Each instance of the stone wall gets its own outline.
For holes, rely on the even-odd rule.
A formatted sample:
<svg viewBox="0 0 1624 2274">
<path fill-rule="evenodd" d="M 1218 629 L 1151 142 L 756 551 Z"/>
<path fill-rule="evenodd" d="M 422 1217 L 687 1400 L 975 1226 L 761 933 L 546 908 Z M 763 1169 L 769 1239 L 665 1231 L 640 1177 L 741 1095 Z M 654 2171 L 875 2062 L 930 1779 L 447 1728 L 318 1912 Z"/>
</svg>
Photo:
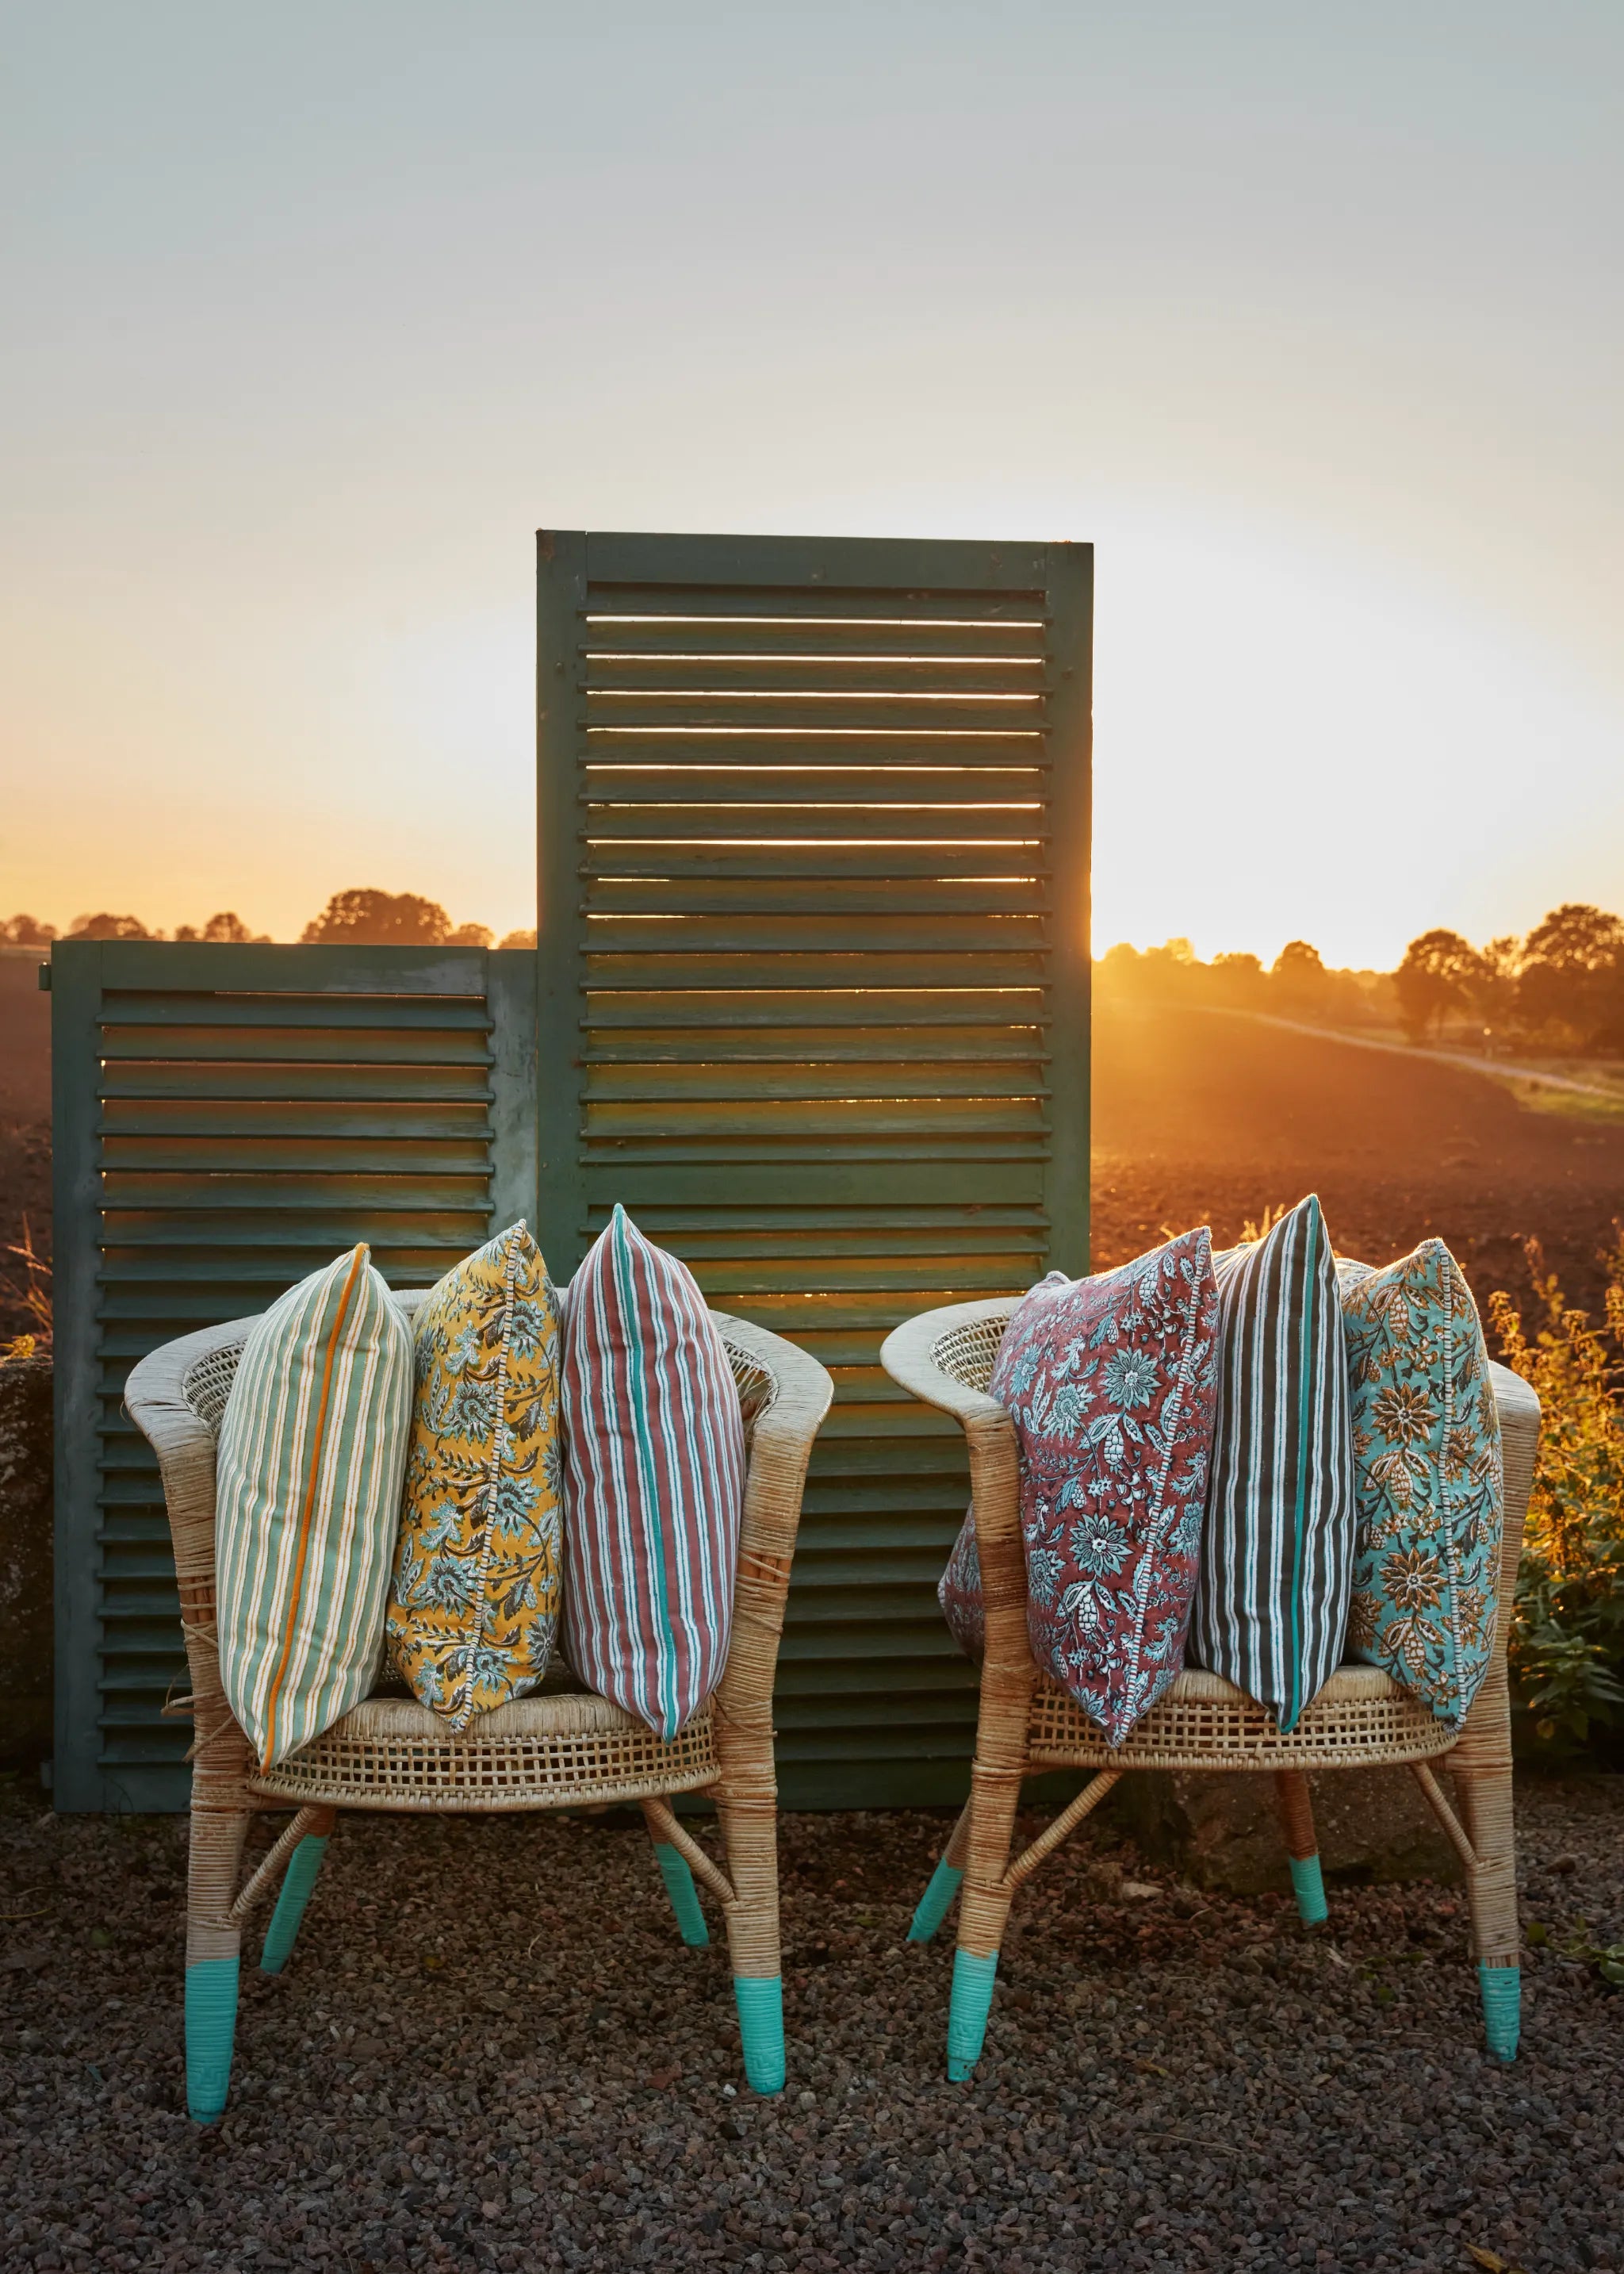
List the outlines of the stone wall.
<svg viewBox="0 0 1624 2274">
<path fill-rule="evenodd" d="M 53 1449 L 52 1371 L 49 1359 L 36 1358 L 0 1363 L 0 1768 L 32 1770 L 51 1752 L 53 1656 Z"/>
</svg>

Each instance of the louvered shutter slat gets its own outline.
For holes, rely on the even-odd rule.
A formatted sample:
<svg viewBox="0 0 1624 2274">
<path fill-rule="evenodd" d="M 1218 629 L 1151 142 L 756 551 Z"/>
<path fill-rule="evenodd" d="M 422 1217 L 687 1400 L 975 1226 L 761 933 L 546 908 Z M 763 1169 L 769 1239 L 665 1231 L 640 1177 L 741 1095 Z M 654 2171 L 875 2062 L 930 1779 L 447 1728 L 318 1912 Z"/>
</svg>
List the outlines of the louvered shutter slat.
<svg viewBox="0 0 1624 2274">
<path fill-rule="evenodd" d="M 1081 1269 L 1086 1239 L 1088 555 L 1084 548 L 545 534 L 540 542 L 541 1148 L 545 1236 L 584 1246 L 617 1199 L 689 1264 L 713 1300 L 800 1340 L 834 1370 L 838 1399 L 813 1462 L 778 1687 L 781 1788 L 792 1804 L 930 1800 L 960 1785 L 974 1721 L 974 1679 L 945 1637 L 933 1589 L 965 1504 L 963 1442 L 948 1423 L 898 1396 L 878 1366 L 879 1341 L 899 1317 L 935 1303 L 1027 1285 L 1052 1256 Z"/>
</svg>

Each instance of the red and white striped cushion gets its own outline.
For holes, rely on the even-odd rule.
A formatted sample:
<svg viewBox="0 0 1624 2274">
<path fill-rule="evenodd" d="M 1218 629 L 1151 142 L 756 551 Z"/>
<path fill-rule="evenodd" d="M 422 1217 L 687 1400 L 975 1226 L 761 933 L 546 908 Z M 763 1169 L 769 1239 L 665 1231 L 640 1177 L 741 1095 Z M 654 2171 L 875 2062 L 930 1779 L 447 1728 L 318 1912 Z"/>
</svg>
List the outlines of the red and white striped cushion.
<svg viewBox="0 0 1624 2274">
<path fill-rule="evenodd" d="M 729 1645 L 744 1475 L 743 1423 L 728 1359 L 695 1281 L 684 1264 L 646 1240 L 617 1204 L 611 1223 L 589 1253 L 568 1289 L 561 1403 L 566 1436 L 565 1615 L 567 1655 L 579 1677 L 670 1740 L 720 1681 Z"/>
</svg>

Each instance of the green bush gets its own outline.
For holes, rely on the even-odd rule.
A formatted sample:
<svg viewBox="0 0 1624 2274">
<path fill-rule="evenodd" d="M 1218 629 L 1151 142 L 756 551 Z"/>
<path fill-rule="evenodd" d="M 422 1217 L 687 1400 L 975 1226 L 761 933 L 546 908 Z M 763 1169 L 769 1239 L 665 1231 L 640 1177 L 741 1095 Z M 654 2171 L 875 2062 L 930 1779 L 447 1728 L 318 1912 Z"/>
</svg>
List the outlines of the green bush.
<svg viewBox="0 0 1624 2274">
<path fill-rule="evenodd" d="M 1506 1292 L 1492 1293 L 1488 1308 L 1506 1362 L 1531 1384 L 1542 1406 L 1540 1449 L 1528 1514 L 1509 1646 L 1510 1669 L 1522 1735 L 1538 1752 L 1556 1758 L 1624 1728 L 1624 1232 L 1610 1256 L 1604 1324 L 1568 1304 L 1536 1241 L 1525 1243 L 1533 1278 L 1536 1326 L 1531 1335 Z"/>
</svg>

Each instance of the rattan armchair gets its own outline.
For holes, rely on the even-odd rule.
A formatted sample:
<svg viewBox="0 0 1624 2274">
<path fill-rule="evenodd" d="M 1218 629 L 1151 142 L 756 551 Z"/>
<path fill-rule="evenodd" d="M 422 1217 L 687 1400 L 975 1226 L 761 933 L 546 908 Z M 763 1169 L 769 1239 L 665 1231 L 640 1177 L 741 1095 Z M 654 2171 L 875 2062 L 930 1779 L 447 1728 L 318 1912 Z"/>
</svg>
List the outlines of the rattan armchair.
<svg viewBox="0 0 1624 2274">
<path fill-rule="evenodd" d="M 170 1523 L 192 1693 L 182 1704 L 195 1718 L 187 1918 L 185 2025 L 189 2111 L 200 2122 L 222 2114 L 229 2084 L 243 1927 L 256 1906 L 282 1881 L 259 1962 L 271 1973 L 286 1965 L 339 1809 L 477 1813 L 639 1803 L 684 1942 L 709 1940 L 695 1876 L 719 1900 L 726 1921 L 747 2077 L 757 2092 L 778 2092 L 785 2082 L 776 1841 L 776 1790 L 771 1694 L 808 1459 L 832 1395 L 830 1376 L 816 1361 L 776 1335 L 714 1312 L 745 1412 L 748 1466 L 729 1657 L 719 1689 L 669 1743 L 604 1698 L 546 1690 L 477 1718 L 458 1736 L 410 1698 L 375 1696 L 265 1775 L 222 1690 L 215 1621 L 214 1489 L 216 1431 L 252 1318 L 169 1342 L 134 1368 L 124 1396 L 129 1412 L 157 1451 Z M 674 1817 L 672 1796 L 703 1791 L 715 1801 L 727 1865 L 720 1867 Z M 244 1884 L 242 1864 L 252 1814 L 292 1809 L 292 1819 Z M 410 1313 L 420 1297 L 398 1297 Z"/>
<path fill-rule="evenodd" d="M 948 2030 L 949 2075 L 967 2079 L 981 2052 L 1004 1927 L 1016 1891 L 1132 1768 L 1271 1772 L 1300 1916 L 1312 1924 L 1327 1916 L 1306 1773 L 1402 1764 L 1410 1768 L 1465 1868 L 1488 2047 L 1503 2060 L 1515 2055 L 1520 1999 L 1507 1638 L 1539 1427 L 1539 1404 L 1528 1384 L 1500 1365 L 1492 1367 L 1505 1453 L 1505 1523 L 1496 1639 L 1490 1668 L 1461 1729 L 1452 1729 L 1378 1668 L 1346 1663 L 1331 1678 L 1288 1736 L 1251 1698 L 1214 1675 L 1187 1669 L 1114 1751 L 1068 1692 L 1038 1672 L 1029 1649 L 1016 1435 L 1008 1412 L 986 1393 L 1003 1331 L 1017 1297 L 938 1307 L 897 1328 L 882 1348 L 883 1365 L 899 1385 L 959 1421 L 967 1441 L 986 1617 L 986 1641 L 970 1798 L 916 1912 L 909 1939 L 929 1940 L 963 1888 Z M 1073 1767 L 1096 1771 L 1089 1783 L 1019 1855 L 1011 1854 L 1020 1784 L 1025 1776 Z M 1458 1816 L 1434 1773 L 1446 1756 L 1455 1785 Z"/>
</svg>

